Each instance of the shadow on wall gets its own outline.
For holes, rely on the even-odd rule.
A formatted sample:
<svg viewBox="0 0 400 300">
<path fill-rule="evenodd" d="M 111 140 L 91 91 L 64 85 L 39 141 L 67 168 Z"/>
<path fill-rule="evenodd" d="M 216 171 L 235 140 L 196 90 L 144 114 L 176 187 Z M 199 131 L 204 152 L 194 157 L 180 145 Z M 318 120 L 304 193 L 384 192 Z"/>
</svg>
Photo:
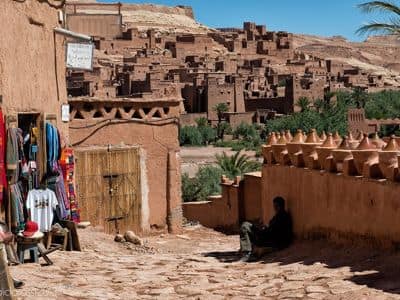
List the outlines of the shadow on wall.
<svg viewBox="0 0 400 300">
<path fill-rule="evenodd" d="M 298 263 L 307 266 L 318 264 L 324 264 L 325 273 L 317 271 L 311 275 L 304 273 L 295 274 L 300 278 L 304 275 L 304 280 L 311 281 L 315 284 L 321 285 L 325 285 L 330 282 L 337 280 L 334 269 L 349 267 L 350 276 L 343 276 L 345 281 L 353 282 L 355 284 L 360 285 L 360 289 L 364 286 L 393 294 L 400 294 L 400 253 L 388 250 L 382 251 L 376 248 L 361 246 L 345 246 L 324 241 L 298 241 L 288 249 L 271 254 L 262 258 L 261 262 L 265 264 L 277 263 L 282 266 Z M 227 252 L 218 252 L 204 253 L 203 255 L 207 257 L 214 257 L 220 261 L 226 263 L 231 263 L 236 262 L 241 258 L 237 251 L 229 251 Z"/>
</svg>

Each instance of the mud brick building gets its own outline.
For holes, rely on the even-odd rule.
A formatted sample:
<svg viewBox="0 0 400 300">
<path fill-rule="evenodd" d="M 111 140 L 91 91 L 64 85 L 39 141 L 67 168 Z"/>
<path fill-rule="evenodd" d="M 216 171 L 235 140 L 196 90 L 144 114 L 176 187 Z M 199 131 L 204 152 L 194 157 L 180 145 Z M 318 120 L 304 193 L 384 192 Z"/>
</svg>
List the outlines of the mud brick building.
<svg viewBox="0 0 400 300">
<path fill-rule="evenodd" d="M 215 30 L 204 28 L 203 32 L 183 30 L 176 26 L 173 30 L 165 30 L 162 25 L 156 26 L 154 22 L 163 24 L 162 15 L 166 13 L 194 21 L 192 10 L 187 7 L 179 7 L 171 8 L 145 5 L 85 3 L 74 1 L 66 6 L 67 26 L 72 29 L 93 36 L 96 47 L 96 62 L 93 74 L 75 71 L 68 74 L 68 92 L 73 96 L 113 97 L 157 93 L 172 83 L 180 92 L 180 97 L 184 100 L 180 111 L 186 115 L 182 119 L 182 124 L 186 124 L 186 120 L 192 121 L 199 114 L 207 116 L 210 122 L 214 122 L 216 118 L 213 108 L 217 103 L 228 103 L 230 116 L 225 118 L 236 125 L 239 120 L 249 122 L 257 120 L 256 113 L 265 110 L 283 114 L 287 114 L 298 110 L 295 104 L 300 97 L 307 97 L 311 102 L 323 98 L 326 92 L 350 89 L 357 86 L 373 92 L 388 87 L 383 77 L 336 60 L 325 60 L 313 55 L 308 55 L 295 49 L 293 34 L 281 31 L 277 32 L 268 31 L 267 26 L 245 21 L 242 28 L 222 28 Z M 154 12 L 160 19 L 148 24 Z M 146 11 L 146 18 L 141 21 L 141 14 Z"/>
<path fill-rule="evenodd" d="M 159 229 L 168 228 L 172 231 L 179 231 L 181 224 L 180 173 L 178 131 L 180 101 L 173 97 L 169 98 L 157 98 L 153 95 L 149 98 L 111 98 L 79 97 L 70 99 L 71 111 L 70 133 L 71 137 L 71 142 L 77 151 L 78 163 L 82 168 L 91 161 L 100 164 L 96 168 L 78 175 L 78 183 L 86 187 L 81 189 L 82 213 L 95 225 L 103 225 L 107 232 L 115 232 L 114 221 L 109 219 L 107 187 L 113 191 L 112 200 L 116 201 L 111 208 L 118 220 L 120 230 L 132 229 L 138 232 L 147 232 L 151 229 Z M 104 203 L 104 208 L 99 210 L 93 210 L 93 202 L 96 198 L 96 202 Z"/>
<path fill-rule="evenodd" d="M 31 116 L 37 121 L 50 121 L 59 128 L 63 136 L 68 140 L 68 124 L 61 121 L 61 105 L 67 103 L 65 76 L 65 53 L 63 45 L 65 41 L 64 37 L 54 33 L 54 28 L 59 27 L 59 21 L 57 10 L 46 4 L 40 4 L 36 1 L 31 0 L 21 4 L 15 1 L 5 1 L 0 4 L 0 24 L 3 29 L 0 39 L 0 91 L 2 112 L 6 115 L 6 123 L 10 126 L 18 126 L 19 121 L 21 122 L 23 117 Z M 26 46 L 21 46 L 21 41 L 26 41 Z"/>
</svg>

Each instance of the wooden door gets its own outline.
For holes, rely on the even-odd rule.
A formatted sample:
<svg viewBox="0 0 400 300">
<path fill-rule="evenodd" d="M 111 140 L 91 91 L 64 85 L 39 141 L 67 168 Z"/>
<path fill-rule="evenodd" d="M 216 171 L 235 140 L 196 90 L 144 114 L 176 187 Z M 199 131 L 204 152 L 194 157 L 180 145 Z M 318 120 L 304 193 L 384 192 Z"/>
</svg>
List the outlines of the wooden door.
<svg viewBox="0 0 400 300">
<path fill-rule="evenodd" d="M 105 232 L 114 234 L 118 231 L 123 234 L 126 230 L 132 230 L 138 233 L 141 229 L 141 204 L 140 181 L 140 162 L 139 149 L 136 147 L 116 147 L 106 148 L 77 149 L 75 150 L 76 164 L 76 177 L 78 201 L 81 211 L 81 219 L 90 221 L 93 226 L 103 226 Z"/>
</svg>

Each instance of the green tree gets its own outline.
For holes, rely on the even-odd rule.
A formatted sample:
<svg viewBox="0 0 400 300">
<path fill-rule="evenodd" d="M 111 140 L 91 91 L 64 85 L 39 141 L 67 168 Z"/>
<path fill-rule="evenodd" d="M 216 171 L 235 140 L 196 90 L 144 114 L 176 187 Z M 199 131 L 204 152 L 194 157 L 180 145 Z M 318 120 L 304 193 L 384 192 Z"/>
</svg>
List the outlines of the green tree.
<svg viewBox="0 0 400 300">
<path fill-rule="evenodd" d="M 260 169 L 260 163 L 250 160 L 250 157 L 246 155 L 241 153 L 241 151 L 237 151 L 234 155 L 230 156 L 224 152 L 221 155 L 217 154 L 216 157 L 218 166 L 222 169 L 224 175 L 228 176 L 229 178 L 233 179 L 237 176 L 240 176 L 246 173 L 256 171 Z"/>
<path fill-rule="evenodd" d="M 371 13 L 380 12 L 390 16 L 386 21 L 379 22 L 377 21 L 371 21 L 371 22 L 360 27 L 357 31 L 358 34 L 371 34 L 400 35 L 400 7 L 391 1 L 370 1 L 358 5 L 359 9 L 365 13 Z"/>
<path fill-rule="evenodd" d="M 310 103 L 309 99 L 306 97 L 301 97 L 297 100 L 296 104 L 300 109 L 301 112 L 303 112 L 309 109 Z"/>
<path fill-rule="evenodd" d="M 329 91 L 325 93 L 324 98 L 325 105 L 328 107 L 331 105 L 332 99 L 333 98 L 336 96 L 336 92 L 330 91 Z"/>
<path fill-rule="evenodd" d="M 217 113 L 218 120 L 218 124 L 220 124 L 222 121 L 224 117 L 224 114 L 229 111 L 229 107 L 228 104 L 224 103 L 218 103 L 213 107 L 213 111 Z"/>
<path fill-rule="evenodd" d="M 202 117 L 197 119 L 196 118 L 197 128 L 202 137 L 203 144 L 207 145 L 211 143 L 212 142 L 214 142 L 217 136 L 217 130 L 213 128 L 210 126 L 207 118 Z"/>
<path fill-rule="evenodd" d="M 195 121 L 198 127 L 204 127 L 209 126 L 209 123 L 207 118 L 205 117 L 199 117 L 201 118 L 197 118 Z"/>
<path fill-rule="evenodd" d="M 368 94 L 363 88 L 359 87 L 354 87 L 352 93 L 352 98 L 356 104 L 357 106 L 357 108 L 364 108 L 366 104 L 368 98 Z"/>
<path fill-rule="evenodd" d="M 267 121 L 266 126 L 266 132 L 273 132 L 271 131 L 279 132 L 285 130 L 289 130 L 293 133 L 295 133 L 297 129 L 301 129 L 306 132 L 310 131 L 312 128 L 316 128 L 318 132 L 333 132 L 337 130 L 342 135 L 346 134 L 347 130 L 347 113 L 348 109 L 355 106 L 351 93 L 345 92 L 338 92 L 336 101 L 328 106 L 324 104 L 322 99 L 314 103 L 314 109 L 309 109 L 279 118 Z"/>
<path fill-rule="evenodd" d="M 321 113 L 323 110 L 325 106 L 325 104 L 323 100 L 321 99 L 316 99 L 314 102 L 313 107 L 314 105 L 315 110 L 319 113 Z"/>
</svg>

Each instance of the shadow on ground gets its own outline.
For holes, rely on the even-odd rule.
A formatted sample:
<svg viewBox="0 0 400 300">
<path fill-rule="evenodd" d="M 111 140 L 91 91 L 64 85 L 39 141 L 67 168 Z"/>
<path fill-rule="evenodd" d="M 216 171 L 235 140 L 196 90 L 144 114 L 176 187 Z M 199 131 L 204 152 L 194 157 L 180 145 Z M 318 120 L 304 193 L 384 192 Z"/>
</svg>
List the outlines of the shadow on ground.
<svg viewBox="0 0 400 300">
<path fill-rule="evenodd" d="M 351 246 L 342 246 L 323 241 L 299 241 L 286 250 L 273 253 L 263 257 L 257 261 L 265 264 L 274 263 L 278 263 L 281 265 L 287 265 L 295 263 L 300 263 L 307 266 L 319 263 L 323 264 L 332 269 L 344 267 L 349 267 L 351 271 L 354 275 L 345 279 L 359 285 L 363 285 L 392 294 L 400 294 L 400 252 L 396 251 L 372 249 L 371 248 Z M 236 251 L 230 251 L 226 252 L 212 252 L 202 254 L 207 257 L 213 257 L 224 263 L 232 263 L 240 260 L 240 254 Z"/>
</svg>

